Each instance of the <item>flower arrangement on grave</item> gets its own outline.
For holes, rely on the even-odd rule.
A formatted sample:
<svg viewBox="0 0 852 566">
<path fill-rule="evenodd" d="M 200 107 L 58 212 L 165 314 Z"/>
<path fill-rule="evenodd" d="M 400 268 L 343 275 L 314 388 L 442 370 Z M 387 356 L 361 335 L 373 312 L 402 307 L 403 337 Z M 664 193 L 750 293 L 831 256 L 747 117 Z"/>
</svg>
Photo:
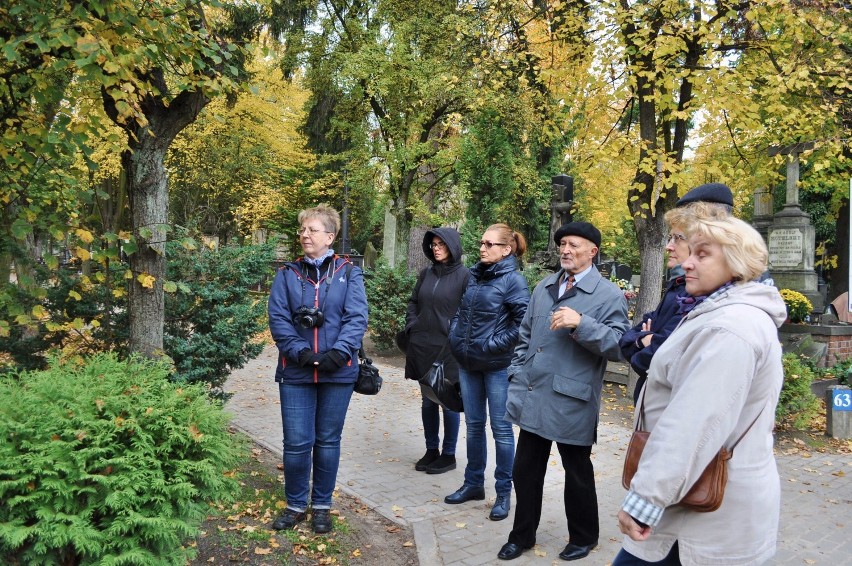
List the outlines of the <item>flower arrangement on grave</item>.
<svg viewBox="0 0 852 566">
<path fill-rule="evenodd" d="M 781 296 L 784 301 L 787 308 L 789 322 L 798 323 L 804 322 L 806 317 L 812 312 L 813 308 L 812 304 L 806 296 L 796 291 L 788 289 L 780 289 Z"/>
</svg>

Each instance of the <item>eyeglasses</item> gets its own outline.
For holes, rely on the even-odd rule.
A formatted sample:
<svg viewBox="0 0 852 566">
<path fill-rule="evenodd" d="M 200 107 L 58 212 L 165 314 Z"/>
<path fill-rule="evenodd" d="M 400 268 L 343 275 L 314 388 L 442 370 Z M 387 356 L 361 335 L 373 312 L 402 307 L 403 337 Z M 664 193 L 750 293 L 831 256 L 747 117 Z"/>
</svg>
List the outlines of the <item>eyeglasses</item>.
<svg viewBox="0 0 852 566">
<path fill-rule="evenodd" d="M 675 243 L 675 244 L 679 241 L 683 241 L 683 242 L 687 241 L 687 237 L 682 234 L 676 233 L 671 233 L 668 237 L 666 241 L 668 242 L 666 243 Z"/>
<path fill-rule="evenodd" d="M 479 242 L 480 247 L 485 246 L 487 250 L 488 249 L 491 249 L 494 245 L 501 246 L 509 245 L 505 243 L 494 242 L 483 240 Z"/>
<path fill-rule="evenodd" d="M 296 234 L 301 236 L 307 233 L 311 236 L 321 232 L 326 233 L 331 233 L 324 230 L 311 227 L 301 227 L 296 230 Z"/>
<path fill-rule="evenodd" d="M 433 242 L 428 246 L 432 249 L 443 249 L 448 248 L 446 244 L 442 242 Z"/>
</svg>

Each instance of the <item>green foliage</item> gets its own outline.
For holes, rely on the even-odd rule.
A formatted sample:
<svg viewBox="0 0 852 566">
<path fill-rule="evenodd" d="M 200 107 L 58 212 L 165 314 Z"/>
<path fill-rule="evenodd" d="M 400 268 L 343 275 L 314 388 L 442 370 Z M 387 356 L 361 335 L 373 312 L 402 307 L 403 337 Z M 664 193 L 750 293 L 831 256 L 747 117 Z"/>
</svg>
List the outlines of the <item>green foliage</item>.
<svg viewBox="0 0 852 566">
<path fill-rule="evenodd" d="M 210 401 L 202 386 L 179 386 L 168 381 L 168 366 L 138 359 L 121 362 L 112 354 L 101 354 L 87 360 L 84 365 L 60 364 L 55 358 L 46 371 L 23 373 L 0 380 L 0 463 L 0 556 L 5 564 L 162 565 L 183 565 L 191 552 L 181 543 L 197 534 L 198 523 L 205 517 L 209 500 L 229 500 L 238 488 L 229 471 L 241 461 L 244 452 L 227 431 L 227 417 L 219 405 Z"/>
<path fill-rule="evenodd" d="M 784 381 L 776 411 L 776 423 L 781 427 L 799 429 L 805 429 L 817 415 L 820 408 L 820 403 L 810 389 L 815 376 L 813 371 L 796 354 L 788 353 L 783 355 Z"/>
<path fill-rule="evenodd" d="M 265 327 L 266 302 L 263 296 L 249 292 L 271 272 L 274 255 L 274 243 L 257 246 L 227 246 L 215 251 L 206 247 L 196 250 L 188 250 L 176 244 L 170 245 L 168 252 L 170 277 L 176 281 L 176 292 L 166 294 L 166 316 L 164 332 L 164 346 L 167 354 L 175 361 L 178 382 L 203 382 L 211 386 L 214 394 L 220 395 L 222 385 L 230 373 L 258 355 L 264 346 L 254 339 Z"/>
<path fill-rule="evenodd" d="M 522 271 L 522 273 L 527 281 L 530 292 L 532 293 L 537 284 L 553 272 L 545 266 L 541 264 L 532 262 L 526 262 Z"/>
<path fill-rule="evenodd" d="M 263 345 L 253 339 L 266 328 L 266 304 L 263 296 L 251 292 L 272 270 L 275 242 L 259 246 L 228 246 L 215 250 L 206 247 L 196 248 L 190 239 L 168 244 L 169 272 L 170 281 L 166 281 L 164 351 L 175 363 L 177 382 L 206 382 L 216 396 L 221 394 L 221 386 L 231 371 L 258 355 Z M 10 284 L 0 298 L 0 318 L 42 309 L 46 319 L 30 325 L 12 325 L 8 337 L 0 337 L 0 351 L 11 355 L 18 369 L 40 369 L 51 352 L 60 351 L 64 358 L 93 354 L 100 351 L 113 351 L 125 357 L 128 350 L 126 278 L 127 266 L 116 262 L 87 276 L 72 269 L 61 269 L 54 272 L 43 268 L 36 270 L 38 286 L 42 291 L 36 300 L 33 295 Z"/>
<path fill-rule="evenodd" d="M 812 312 L 813 307 L 809 299 L 799 292 L 788 289 L 781 289 L 780 294 L 787 308 L 788 316 L 791 322 L 796 323 L 804 322 L 805 318 Z"/>
<path fill-rule="evenodd" d="M 416 277 L 407 271 L 404 265 L 390 266 L 382 259 L 374 269 L 365 271 L 365 285 L 369 308 L 369 329 L 376 347 L 383 350 L 389 350 L 394 348 L 396 334 L 404 328 L 407 305 L 416 281 Z"/>
</svg>

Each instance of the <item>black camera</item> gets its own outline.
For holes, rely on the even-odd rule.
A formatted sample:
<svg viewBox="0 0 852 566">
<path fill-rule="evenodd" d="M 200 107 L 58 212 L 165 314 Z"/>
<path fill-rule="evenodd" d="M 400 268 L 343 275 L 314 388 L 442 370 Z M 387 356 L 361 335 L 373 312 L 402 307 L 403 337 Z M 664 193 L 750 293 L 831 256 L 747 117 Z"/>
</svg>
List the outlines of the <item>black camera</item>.
<svg viewBox="0 0 852 566">
<path fill-rule="evenodd" d="M 319 309 L 314 307 L 300 306 L 295 313 L 293 319 L 295 324 L 297 324 L 304 328 L 312 328 L 321 326 L 324 321 L 324 315 Z"/>
</svg>

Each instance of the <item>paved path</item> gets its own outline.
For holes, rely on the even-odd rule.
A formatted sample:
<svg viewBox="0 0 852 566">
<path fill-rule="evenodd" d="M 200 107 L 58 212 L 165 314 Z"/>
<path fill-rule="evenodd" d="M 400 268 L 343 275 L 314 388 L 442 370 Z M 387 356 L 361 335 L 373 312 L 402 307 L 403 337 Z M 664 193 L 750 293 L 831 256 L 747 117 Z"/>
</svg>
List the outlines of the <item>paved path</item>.
<svg viewBox="0 0 852 566">
<path fill-rule="evenodd" d="M 454 505 L 443 504 L 443 498 L 462 485 L 466 456 L 463 423 L 457 450 L 458 469 L 438 476 L 414 471 L 413 464 L 424 452 L 420 410 L 419 386 L 404 379 L 400 369 L 380 365 L 385 385 L 377 397 L 353 395 L 344 431 L 338 486 L 391 520 L 412 527 L 421 565 L 453 565 L 508 564 L 496 559 L 496 553 L 507 538 L 513 515 L 500 523 L 486 519 L 495 496 L 493 484 L 493 440 L 489 446 L 489 468 L 486 472 L 486 501 Z M 771 565 L 852 564 L 852 456 L 813 454 L 806 458 L 799 454 L 777 454 L 782 481 L 782 513 L 778 551 Z M 261 444 L 281 455 L 281 425 L 277 388 L 272 378 L 276 352 L 272 345 L 258 358 L 230 376 L 225 389 L 234 394 L 228 405 L 236 425 Z M 593 450 L 601 519 L 600 545 L 580 565 L 608 565 L 617 552 L 621 541 L 615 517 L 624 492 L 620 484 L 622 461 L 630 430 L 607 420 L 604 415 L 599 430 L 599 442 Z M 518 566 L 529 564 L 565 564 L 557 556 L 568 540 L 562 504 L 562 473 L 557 451 L 553 451 L 546 480 L 545 505 L 535 547 L 510 564 Z"/>
</svg>

